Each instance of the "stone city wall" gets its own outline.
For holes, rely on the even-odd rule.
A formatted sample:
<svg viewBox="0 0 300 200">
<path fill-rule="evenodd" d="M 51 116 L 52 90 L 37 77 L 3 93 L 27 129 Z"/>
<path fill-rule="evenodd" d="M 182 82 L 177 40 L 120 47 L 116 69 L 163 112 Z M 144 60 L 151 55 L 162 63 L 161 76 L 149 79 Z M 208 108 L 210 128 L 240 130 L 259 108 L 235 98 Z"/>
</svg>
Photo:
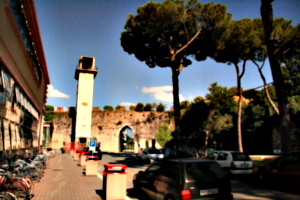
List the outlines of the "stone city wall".
<svg viewBox="0 0 300 200">
<path fill-rule="evenodd" d="M 101 150 L 107 152 L 120 152 L 120 141 L 119 136 L 122 129 L 127 126 L 131 129 L 134 135 L 134 151 L 138 153 L 138 143 L 140 146 L 140 148 L 145 148 L 148 142 L 150 147 L 159 127 L 165 122 L 170 123 L 170 129 L 174 128 L 173 120 L 170 120 L 168 112 L 144 111 L 145 112 L 129 111 L 92 111 L 92 124 L 91 131 L 92 129 L 91 137 L 97 138 L 97 142 L 101 142 Z M 53 123 L 52 148 L 56 149 L 60 149 L 64 144 L 71 142 L 72 124 L 72 118 L 69 117 L 68 112 L 63 112 L 65 113 L 60 113 L 54 118 Z M 157 143 L 154 145 L 158 148 L 160 148 L 159 144 Z"/>
</svg>

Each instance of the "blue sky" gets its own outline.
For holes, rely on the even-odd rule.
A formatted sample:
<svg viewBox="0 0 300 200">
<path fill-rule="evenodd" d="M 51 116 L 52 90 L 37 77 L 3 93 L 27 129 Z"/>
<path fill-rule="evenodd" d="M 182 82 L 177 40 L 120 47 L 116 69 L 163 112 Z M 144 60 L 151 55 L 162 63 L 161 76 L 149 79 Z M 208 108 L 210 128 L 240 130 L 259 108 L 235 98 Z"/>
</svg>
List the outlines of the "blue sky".
<svg viewBox="0 0 300 200">
<path fill-rule="evenodd" d="M 171 69 L 156 67 L 151 69 L 143 62 L 138 61 L 134 56 L 124 52 L 120 44 L 120 38 L 126 19 L 130 13 L 136 14 L 137 7 L 145 4 L 148 0 L 35 0 L 36 10 L 51 84 L 48 88 L 47 104 L 56 107 L 75 107 L 77 82 L 74 77 L 77 64 L 80 56 L 88 56 L 95 57 L 98 71 L 94 84 L 94 95 L 93 106 L 103 108 L 106 104 L 115 107 L 119 105 L 135 105 L 139 102 L 145 103 L 163 103 L 168 109 L 173 105 L 172 98 L 172 88 Z M 232 87 L 236 86 L 236 76 L 234 67 L 229 65 L 217 63 L 208 59 L 199 63 L 192 59 L 193 64 L 183 69 L 179 77 L 179 91 L 181 100 L 191 101 L 198 96 L 205 96 L 211 83 L 216 82 L 221 86 Z M 260 17 L 260 0 L 217 0 L 213 2 L 227 4 L 228 12 L 233 14 L 233 19 L 250 18 Z M 294 26 L 300 22 L 300 0 L 274 0 L 273 5 L 274 17 L 282 17 L 293 21 Z M 246 89 L 255 88 L 263 84 L 255 66 L 248 63 L 242 82 L 242 87 Z M 264 65 L 264 73 L 268 82 L 272 82 L 269 64 Z M 199 1 L 204 3 L 209 1 Z"/>
</svg>

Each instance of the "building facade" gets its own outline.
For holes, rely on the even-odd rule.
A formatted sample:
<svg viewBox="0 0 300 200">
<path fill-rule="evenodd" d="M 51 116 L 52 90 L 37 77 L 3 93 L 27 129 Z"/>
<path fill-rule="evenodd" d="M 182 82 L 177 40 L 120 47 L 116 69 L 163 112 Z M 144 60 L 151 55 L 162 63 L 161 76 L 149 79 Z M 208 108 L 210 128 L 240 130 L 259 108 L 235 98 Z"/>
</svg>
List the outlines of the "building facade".
<svg viewBox="0 0 300 200">
<path fill-rule="evenodd" d="M 11 154 L 17 154 L 29 150 L 39 150 L 41 143 L 41 137 L 43 133 L 43 123 L 44 107 L 46 100 L 47 86 L 50 82 L 44 55 L 42 43 L 33 0 L 1 0 L 0 3 L 0 155 Z"/>
</svg>

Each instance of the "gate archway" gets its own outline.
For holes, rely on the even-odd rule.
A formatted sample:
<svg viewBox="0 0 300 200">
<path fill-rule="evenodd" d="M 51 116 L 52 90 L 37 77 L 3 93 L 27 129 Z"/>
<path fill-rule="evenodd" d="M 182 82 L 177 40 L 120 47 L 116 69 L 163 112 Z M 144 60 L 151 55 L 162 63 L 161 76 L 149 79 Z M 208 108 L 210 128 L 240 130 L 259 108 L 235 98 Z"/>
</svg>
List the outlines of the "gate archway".
<svg viewBox="0 0 300 200">
<path fill-rule="evenodd" d="M 134 151 L 134 133 L 131 127 L 130 127 L 126 125 L 120 130 L 119 135 L 119 148 L 120 152 L 127 151 Z"/>
</svg>

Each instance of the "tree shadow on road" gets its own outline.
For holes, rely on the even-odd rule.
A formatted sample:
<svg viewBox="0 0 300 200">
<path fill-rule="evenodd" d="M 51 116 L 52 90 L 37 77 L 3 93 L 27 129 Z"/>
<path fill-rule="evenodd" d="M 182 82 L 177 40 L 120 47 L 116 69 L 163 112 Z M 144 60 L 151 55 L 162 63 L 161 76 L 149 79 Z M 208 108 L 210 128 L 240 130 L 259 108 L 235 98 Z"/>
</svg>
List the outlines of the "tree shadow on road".
<svg viewBox="0 0 300 200">
<path fill-rule="evenodd" d="M 141 159 L 139 155 L 138 154 L 130 153 L 110 153 L 109 155 L 113 156 L 114 157 L 119 157 L 123 158 L 114 162 L 110 162 L 109 164 L 122 164 L 128 166 L 126 167 L 137 168 L 147 166 L 149 165 L 149 162 Z"/>
</svg>

